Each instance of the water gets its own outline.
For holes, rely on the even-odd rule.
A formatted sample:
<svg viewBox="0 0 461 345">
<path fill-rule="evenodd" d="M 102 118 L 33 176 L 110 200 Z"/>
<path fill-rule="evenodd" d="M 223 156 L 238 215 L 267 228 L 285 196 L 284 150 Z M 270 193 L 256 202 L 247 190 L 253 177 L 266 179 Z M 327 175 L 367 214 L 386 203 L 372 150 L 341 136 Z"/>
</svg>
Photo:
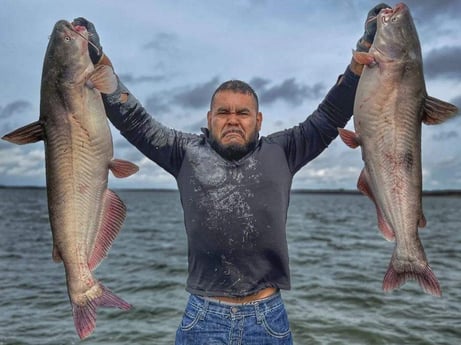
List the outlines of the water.
<svg viewBox="0 0 461 345">
<path fill-rule="evenodd" d="M 389 294 L 382 293 L 381 283 L 393 249 L 393 244 L 385 241 L 378 233 L 374 207 L 367 198 L 357 195 L 293 194 L 289 211 L 288 232 L 292 274 L 292 290 L 283 293 L 296 345 L 321 344 L 378 344 L 459 345 L 461 341 L 461 224 L 459 215 L 461 197 L 425 197 L 423 202 L 428 225 L 420 234 L 432 267 L 442 286 L 443 298 L 436 298 L 421 292 L 416 282 L 409 282 L 399 290 Z M 133 304 L 134 308 L 126 313 L 117 309 L 99 309 L 96 330 L 87 340 L 80 341 L 75 331 L 67 295 L 63 265 L 51 261 L 51 233 L 49 229 L 45 191 L 40 189 L 0 189 L 0 345 L 127 344 L 173 344 L 175 331 L 180 320 L 187 298 L 184 288 L 186 277 L 186 241 L 178 192 L 118 191 L 128 208 L 127 220 L 108 257 L 97 269 L 96 276 L 115 293 Z"/>
</svg>

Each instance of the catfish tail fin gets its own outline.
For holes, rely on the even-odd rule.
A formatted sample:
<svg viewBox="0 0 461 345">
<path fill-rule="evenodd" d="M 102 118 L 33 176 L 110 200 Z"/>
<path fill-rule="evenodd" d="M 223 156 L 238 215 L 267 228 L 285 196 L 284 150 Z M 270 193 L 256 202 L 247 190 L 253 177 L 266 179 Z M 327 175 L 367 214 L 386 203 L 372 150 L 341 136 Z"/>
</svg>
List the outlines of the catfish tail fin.
<svg viewBox="0 0 461 345">
<path fill-rule="evenodd" d="M 439 297 L 442 295 L 441 289 L 438 281 L 435 275 L 427 263 L 422 269 L 413 264 L 414 265 L 409 264 L 405 265 L 405 269 L 401 271 L 397 271 L 394 266 L 394 256 L 393 256 L 389 265 L 389 267 L 385 275 L 383 282 L 383 289 L 385 292 L 389 292 L 403 285 L 406 281 L 411 279 L 417 281 L 424 292 Z"/>
<path fill-rule="evenodd" d="M 72 303 L 73 317 L 76 330 L 80 338 L 83 339 L 89 336 L 93 331 L 96 325 L 96 311 L 97 307 L 116 307 L 125 310 L 130 310 L 131 305 L 111 292 L 110 290 L 106 288 L 101 284 L 98 285 L 102 290 L 102 295 L 93 299 L 87 298 L 87 302 L 83 305 L 79 305 L 73 302 Z"/>
</svg>

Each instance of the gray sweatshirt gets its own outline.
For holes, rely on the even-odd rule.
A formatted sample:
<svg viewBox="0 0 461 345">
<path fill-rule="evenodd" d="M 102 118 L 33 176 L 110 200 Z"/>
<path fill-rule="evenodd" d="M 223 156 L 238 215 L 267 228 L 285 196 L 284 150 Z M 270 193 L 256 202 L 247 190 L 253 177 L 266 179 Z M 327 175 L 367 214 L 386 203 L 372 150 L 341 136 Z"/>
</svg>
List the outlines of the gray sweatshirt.
<svg viewBox="0 0 461 345">
<path fill-rule="evenodd" d="M 337 135 L 337 127 L 344 127 L 352 115 L 353 105 L 358 78 L 348 68 L 319 106 L 305 121 L 294 127 L 260 138 L 254 150 L 238 161 L 228 161 L 221 157 L 209 144 L 208 132 L 205 128 L 202 134 L 185 133 L 165 127 L 150 116 L 138 101 L 121 82 L 115 93 L 103 97 L 108 117 L 121 134 L 145 155 L 175 177 L 179 189 L 188 241 L 188 269 L 187 292 L 204 296 L 246 296 L 267 287 L 290 289 L 289 261 L 286 234 L 286 221 L 293 175 L 302 167 L 322 152 Z"/>
</svg>

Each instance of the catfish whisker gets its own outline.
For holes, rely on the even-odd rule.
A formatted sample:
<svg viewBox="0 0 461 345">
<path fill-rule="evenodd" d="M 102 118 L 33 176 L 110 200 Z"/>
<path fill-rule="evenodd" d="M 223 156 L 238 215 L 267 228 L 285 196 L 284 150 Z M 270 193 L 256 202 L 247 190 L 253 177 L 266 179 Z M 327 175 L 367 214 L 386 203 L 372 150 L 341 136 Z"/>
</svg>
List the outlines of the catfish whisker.
<svg viewBox="0 0 461 345">
<path fill-rule="evenodd" d="M 95 50 L 96 48 L 97 54 L 98 55 L 100 54 L 100 50 L 93 42 L 76 30 L 74 29 L 76 28 L 72 28 L 72 30 L 88 42 L 88 44 L 90 44 Z M 93 34 L 89 33 L 87 34 L 91 35 Z"/>
</svg>

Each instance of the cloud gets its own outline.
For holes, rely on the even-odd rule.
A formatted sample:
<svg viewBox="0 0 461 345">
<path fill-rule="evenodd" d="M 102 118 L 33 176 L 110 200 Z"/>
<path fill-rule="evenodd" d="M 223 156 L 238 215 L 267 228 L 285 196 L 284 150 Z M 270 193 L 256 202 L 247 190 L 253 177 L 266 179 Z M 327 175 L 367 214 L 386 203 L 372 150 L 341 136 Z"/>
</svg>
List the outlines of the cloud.
<svg viewBox="0 0 461 345">
<path fill-rule="evenodd" d="M 159 94 L 153 94 L 148 97 L 145 102 L 145 107 L 149 113 L 160 119 L 165 113 L 171 113 L 171 108 L 170 103 L 172 102 L 170 93 L 166 92 L 163 92 Z"/>
<path fill-rule="evenodd" d="M 211 96 L 217 87 L 218 87 L 219 79 L 218 77 L 213 77 L 210 81 L 187 88 L 183 91 L 178 92 L 174 95 L 173 99 L 178 105 L 183 106 L 187 108 L 198 109 L 208 106 L 210 102 Z"/>
<path fill-rule="evenodd" d="M 170 71 L 170 73 L 177 73 L 181 65 L 183 60 L 188 55 L 184 51 L 188 42 L 182 42 L 179 36 L 173 33 L 167 32 L 159 32 L 150 41 L 142 46 L 143 54 L 146 55 L 152 56 L 152 61 L 155 61 L 155 70 Z"/>
<path fill-rule="evenodd" d="M 41 177 L 44 176 L 44 152 L 43 148 L 38 148 L 36 144 L 27 148 L 19 147 L 15 147 L 8 149 L 0 150 L 0 174 L 14 177 L 27 176 Z"/>
<path fill-rule="evenodd" d="M 461 162 L 458 155 L 452 155 L 444 155 L 440 158 L 435 159 L 432 161 L 426 161 L 423 167 L 423 180 L 426 190 L 437 189 L 450 189 L 454 186 L 459 186 L 461 182 Z"/>
<path fill-rule="evenodd" d="M 188 125 L 184 126 L 184 130 L 191 133 L 201 133 L 201 128 L 205 127 L 207 126 L 207 122 L 204 116 L 203 118 L 198 120 L 194 121 Z"/>
<path fill-rule="evenodd" d="M 210 80 L 199 84 L 176 87 L 171 89 L 158 92 L 149 96 L 144 103 L 147 111 L 158 119 L 165 118 L 165 115 L 171 115 L 175 107 L 179 107 L 181 109 L 181 113 L 184 114 L 184 109 L 200 109 L 209 106 L 211 96 L 218 85 L 219 81 L 219 77 L 214 77 Z"/>
<path fill-rule="evenodd" d="M 461 70 L 460 66 L 459 61 L 461 54 L 461 46 L 452 46 L 450 47 L 445 47 L 431 50 L 427 55 L 424 60 L 424 64 L 425 74 L 428 78 L 435 78 L 444 77 L 444 78 L 461 80 Z"/>
<path fill-rule="evenodd" d="M 165 80 L 167 76 L 161 75 L 146 75 L 138 76 L 136 77 L 131 74 L 120 74 L 119 77 L 123 83 L 129 84 L 127 83 L 135 84 L 149 82 L 160 82 Z"/>
<path fill-rule="evenodd" d="M 178 37 L 175 34 L 167 32 L 162 32 L 156 34 L 153 39 L 144 45 L 143 48 L 147 50 L 153 50 L 156 52 L 166 52 L 173 53 L 176 49 L 176 42 L 178 41 Z"/>
<path fill-rule="evenodd" d="M 259 85 L 260 93 L 259 97 L 262 103 L 270 104 L 280 100 L 282 100 L 292 105 L 300 105 L 305 99 L 317 99 L 323 95 L 325 89 L 323 83 L 317 83 L 312 86 L 302 84 L 296 81 L 295 78 L 289 78 L 276 85 L 267 88 L 268 81 L 258 77 L 255 81 Z"/>
<path fill-rule="evenodd" d="M 435 22 L 438 20 L 435 18 L 441 16 L 451 18 L 458 18 L 461 11 L 461 2 L 458 0 L 443 0 L 439 1 L 427 0 L 407 0 L 406 2 L 410 9 L 415 12 L 415 16 L 418 20 L 426 22 Z"/>
<path fill-rule="evenodd" d="M 256 91 L 260 89 L 265 89 L 265 88 L 269 83 L 270 85 L 270 80 L 268 79 L 263 78 L 259 77 L 253 77 L 255 78 L 251 79 L 249 83 Z"/>
<path fill-rule="evenodd" d="M 32 107 L 31 103 L 27 101 L 22 100 L 18 100 L 7 104 L 5 107 L 0 107 L 0 119 L 5 119 L 17 114 L 22 115 L 24 115 L 24 112 Z"/>
<path fill-rule="evenodd" d="M 184 110 L 199 110 L 208 107 L 213 93 L 219 85 L 219 77 L 216 76 L 208 81 L 193 85 L 182 86 L 150 95 L 144 103 L 147 110 L 158 119 L 165 118 L 165 115 L 171 115 L 176 107 L 180 108 L 182 116 L 175 116 L 175 118 L 182 117 L 188 112 Z M 299 105 L 307 99 L 319 99 L 324 93 L 324 85 L 321 83 L 317 83 L 312 86 L 307 85 L 297 82 L 295 78 L 289 78 L 277 84 L 270 86 L 271 80 L 255 77 L 250 80 L 250 84 L 256 91 L 261 102 L 268 105 L 277 101 L 283 101 L 292 105 Z M 200 127 L 194 124 L 187 127 L 196 130 Z"/>
<path fill-rule="evenodd" d="M 443 131 L 432 135 L 432 139 L 436 141 L 443 141 L 453 139 L 455 139 L 459 137 L 459 133 L 458 132 L 454 130 L 449 130 L 451 131 Z"/>
<path fill-rule="evenodd" d="M 451 103 L 456 106 L 458 107 L 458 113 L 459 115 L 459 111 L 461 108 L 461 95 L 458 96 L 450 100 L 450 104 Z"/>
</svg>

